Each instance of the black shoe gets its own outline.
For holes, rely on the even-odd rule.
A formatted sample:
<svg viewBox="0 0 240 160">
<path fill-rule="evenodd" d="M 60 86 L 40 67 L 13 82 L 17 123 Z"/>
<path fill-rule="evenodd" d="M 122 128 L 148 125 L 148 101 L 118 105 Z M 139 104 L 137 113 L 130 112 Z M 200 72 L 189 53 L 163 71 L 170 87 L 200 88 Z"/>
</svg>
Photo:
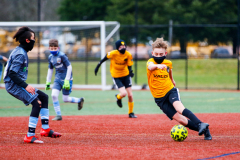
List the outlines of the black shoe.
<svg viewBox="0 0 240 160">
<path fill-rule="evenodd" d="M 82 97 L 81 96 L 80 101 L 78 104 L 78 110 L 81 110 L 83 108 L 84 98 Z"/>
<path fill-rule="evenodd" d="M 135 116 L 134 113 L 133 112 L 129 114 L 129 118 L 137 118 L 136 114 Z"/>
<path fill-rule="evenodd" d="M 212 136 L 211 136 L 209 128 L 208 127 L 204 133 L 204 140 L 212 140 Z"/>
<path fill-rule="evenodd" d="M 121 109 L 122 107 L 122 100 L 120 98 L 120 101 L 117 97 L 117 93 L 115 96 L 117 100 L 116 99 L 117 104 Z"/>
<path fill-rule="evenodd" d="M 51 120 L 55 121 L 59 121 L 62 120 L 62 116 L 60 115 L 58 115 Z"/>
<path fill-rule="evenodd" d="M 210 125 L 206 123 L 200 123 L 199 126 L 199 136 L 203 134 L 208 127 Z"/>
</svg>

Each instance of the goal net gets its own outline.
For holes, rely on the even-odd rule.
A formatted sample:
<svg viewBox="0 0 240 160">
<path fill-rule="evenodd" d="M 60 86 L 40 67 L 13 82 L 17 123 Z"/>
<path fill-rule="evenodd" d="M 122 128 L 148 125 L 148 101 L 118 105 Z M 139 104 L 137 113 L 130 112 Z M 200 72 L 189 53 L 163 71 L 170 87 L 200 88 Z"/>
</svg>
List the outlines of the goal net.
<svg viewBox="0 0 240 160">
<path fill-rule="evenodd" d="M 11 38 L 13 37 L 19 27 L 26 26 L 30 27 L 35 33 L 36 40 L 35 45 L 32 51 L 28 52 L 28 55 L 30 60 L 29 69 L 29 73 L 27 82 L 43 88 L 43 84 L 45 84 L 47 72 L 47 60 L 50 53 L 48 49 L 48 44 L 50 39 L 57 39 L 59 42 L 60 51 L 64 52 L 67 55 L 71 62 L 73 67 L 73 83 L 75 88 L 90 88 L 106 90 L 110 88 L 112 83 L 110 74 L 108 68 L 105 67 L 109 65 L 109 62 L 102 64 L 97 76 L 94 75 L 94 69 L 101 58 L 105 56 L 107 52 L 115 49 L 115 43 L 119 38 L 119 32 L 120 24 L 117 22 L 93 21 L 47 21 L 43 22 L 0 22 L 0 54 L 8 57 L 14 48 L 20 44 Z M 51 81 L 53 82 L 54 75 Z"/>
</svg>

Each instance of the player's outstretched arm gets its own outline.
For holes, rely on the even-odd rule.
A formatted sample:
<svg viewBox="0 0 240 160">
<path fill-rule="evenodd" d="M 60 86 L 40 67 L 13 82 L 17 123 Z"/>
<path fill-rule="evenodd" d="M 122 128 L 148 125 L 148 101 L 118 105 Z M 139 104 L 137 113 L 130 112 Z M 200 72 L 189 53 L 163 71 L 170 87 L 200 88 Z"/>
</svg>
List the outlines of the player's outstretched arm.
<svg viewBox="0 0 240 160">
<path fill-rule="evenodd" d="M 176 85 L 175 81 L 174 81 L 172 73 L 172 69 L 170 69 L 169 72 L 169 76 L 174 86 Z"/>
<path fill-rule="evenodd" d="M 128 66 L 129 73 L 130 77 L 133 77 L 134 75 L 132 68 L 132 66 Z"/>
<path fill-rule="evenodd" d="M 4 56 L 2 56 L 4 61 L 7 62 L 8 60 L 9 59 Z"/>
<path fill-rule="evenodd" d="M 95 71 L 95 75 L 97 75 L 97 73 L 102 63 L 106 61 L 107 59 L 108 61 L 107 54 L 103 59 L 102 58 L 96 67 L 94 73 Z"/>
<path fill-rule="evenodd" d="M 164 64 L 156 64 L 152 63 L 148 65 L 148 69 L 152 71 L 158 69 L 156 68 L 161 69 L 165 69 L 163 68 L 167 69 L 167 66 Z"/>
</svg>

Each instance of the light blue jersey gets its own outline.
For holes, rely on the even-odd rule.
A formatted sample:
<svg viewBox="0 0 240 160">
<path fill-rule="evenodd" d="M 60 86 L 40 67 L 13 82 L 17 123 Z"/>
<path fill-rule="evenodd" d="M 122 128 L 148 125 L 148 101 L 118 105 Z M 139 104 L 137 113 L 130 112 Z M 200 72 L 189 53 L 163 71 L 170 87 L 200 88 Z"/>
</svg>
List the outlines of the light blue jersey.
<svg viewBox="0 0 240 160">
<path fill-rule="evenodd" d="M 11 70 L 17 73 L 18 77 L 25 81 L 27 80 L 28 72 L 28 64 L 29 62 L 27 53 L 24 49 L 20 47 L 16 47 L 12 52 L 9 57 L 7 64 L 4 71 L 4 79 L 5 87 L 8 93 L 25 103 L 25 105 L 29 105 L 38 95 L 37 93 L 33 94 L 33 95 L 20 86 L 19 86 L 12 81 L 8 74 Z M 37 92 L 37 90 L 35 87 L 35 92 Z"/>
<path fill-rule="evenodd" d="M 48 60 L 49 64 L 49 68 L 51 69 L 55 68 L 56 70 L 55 77 L 55 81 L 58 80 L 64 81 L 66 76 L 67 71 L 67 67 L 71 64 L 69 60 L 68 59 L 68 58 L 64 53 L 59 51 L 60 52 L 56 55 L 54 55 L 50 54 Z M 70 80 L 72 80 L 72 72 L 71 75 Z"/>
<path fill-rule="evenodd" d="M 4 71 L 4 81 L 5 83 L 9 83 L 13 81 L 11 79 L 8 75 L 8 74 L 10 71 L 11 70 L 17 73 L 19 77 L 20 78 L 24 81 L 28 80 L 27 79 L 28 73 L 28 57 L 27 53 L 24 49 L 20 47 L 16 47 L 12 52 L 10 55 L 10 56 Z"/>
</svg>

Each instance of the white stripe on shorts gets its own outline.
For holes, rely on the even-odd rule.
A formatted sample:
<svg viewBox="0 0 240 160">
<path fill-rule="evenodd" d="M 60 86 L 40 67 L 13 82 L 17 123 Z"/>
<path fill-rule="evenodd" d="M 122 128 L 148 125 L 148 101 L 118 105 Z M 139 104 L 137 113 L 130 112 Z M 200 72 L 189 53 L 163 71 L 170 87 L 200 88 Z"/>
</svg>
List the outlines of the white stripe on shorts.
<svg viewBox="0 0 240 160">
<path fill-rule="evenodd" d="M 179 91 L 178 87 L 177 89 L 176 87 L 177 91 L 179 100 L 181 101 Z"/>
</svg>

